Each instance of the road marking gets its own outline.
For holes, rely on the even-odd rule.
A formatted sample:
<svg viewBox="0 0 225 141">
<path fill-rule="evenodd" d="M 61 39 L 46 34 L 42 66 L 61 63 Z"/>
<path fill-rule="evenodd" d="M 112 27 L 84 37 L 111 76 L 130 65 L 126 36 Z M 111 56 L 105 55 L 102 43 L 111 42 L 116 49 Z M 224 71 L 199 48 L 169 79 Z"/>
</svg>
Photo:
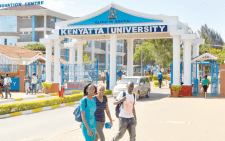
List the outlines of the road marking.
<svg viewBox="0 0 225 141">
<path fill-rule="evenodd" d="M 189 121 L 168 121 L 165 123 L 170 124 L 191 124 L 191 122 Z"/>
</svg>

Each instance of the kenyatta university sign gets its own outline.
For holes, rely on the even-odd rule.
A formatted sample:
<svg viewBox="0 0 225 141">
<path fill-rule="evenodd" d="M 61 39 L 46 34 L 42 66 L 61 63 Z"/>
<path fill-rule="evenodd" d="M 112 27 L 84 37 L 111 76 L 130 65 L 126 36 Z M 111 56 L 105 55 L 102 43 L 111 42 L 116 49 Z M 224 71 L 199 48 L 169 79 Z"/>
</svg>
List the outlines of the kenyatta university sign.
<svg viewBox="0 0 225 141">
<path fill-rule="evenodd" d="M 134 26 L 116 27 L 111 27 L 93 28 L 85 28 L 67 29 L 60 29 L 59 31 L 59 35 L 84 35 L 101 34 L 114 34 L 131 33 L 143 33 L 160 32 L 167 32 L 167 25 L 153 25 L 149 26 Z"/>
</svg>

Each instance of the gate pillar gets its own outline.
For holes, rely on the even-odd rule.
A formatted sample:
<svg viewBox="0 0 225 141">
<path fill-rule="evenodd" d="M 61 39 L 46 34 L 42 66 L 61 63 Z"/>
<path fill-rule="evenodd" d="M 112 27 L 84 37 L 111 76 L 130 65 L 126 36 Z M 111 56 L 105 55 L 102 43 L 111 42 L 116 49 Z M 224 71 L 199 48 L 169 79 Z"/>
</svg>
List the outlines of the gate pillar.
<svg viewBox="0 0 225 141">
<path fill-rule="evenodd" d="M 178 35 L 173 35 L 173 84 L 171 85 L 181 85 L 180 82 L 180 36 Z"/>
<path fill-rule="evenodd" d="M 115 35 L 111 35 L 110 38 L 110 75 L 109 73 L 110 77 L 110 90 L 112 90 L 116 84 L 116 76 L 117 78 L 116 69 L 116 60 L 117 44 L 117 36 Z"/>
<path fill-rule="evenodd" d="M 133 39 L 127 39 L 127 44 L 128 42 L 127 47 L 127 76 L 133 76 L 133 49 L 134 51 L 133 46 Z"/>
</svg>

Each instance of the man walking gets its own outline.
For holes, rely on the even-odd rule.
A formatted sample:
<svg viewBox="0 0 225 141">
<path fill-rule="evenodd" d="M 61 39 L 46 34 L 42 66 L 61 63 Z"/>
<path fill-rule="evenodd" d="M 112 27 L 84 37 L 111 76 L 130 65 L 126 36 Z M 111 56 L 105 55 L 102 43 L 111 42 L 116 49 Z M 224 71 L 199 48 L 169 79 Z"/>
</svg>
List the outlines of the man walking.
<svg viewBox="0 0 225 141">
<path fill-rule="evenodd" d="M 5 99 L 7 99 L 7 95 L 8 93 L 10 95 L 10 99 L 12 95 L 11 96 L 10 89 L 10 83 L 12 83 L 12 81 L 10 77 L 9 78 L 7 73 L 4 80 L 5 92 Z"/>
<path fill-rule="evenodd" d="M 158 78 L 159 88 L 161 88 L 161 85 L 163 76 L 160 70 L 157 76 Z"/>
<path fill-rule="evenodd" d="M 103 82 L 104 83 L 105 83 L 106 75 L 105 71 L 103 70 L 101 74 L 101 75 Z"/>
<path fill-rule="evenodd" d="M 24 81 L 26 94 L 28 94 L 28 93 L 30 90 L 31 80 L 31 76 L 30 78 L 29 74 L 28 72 L 24 79 L 25 83 Z"/>
<path fill-rule="evenodd" d="M 128 82 L 127 86 L 128 90 L 125 92 L 120 92 L 120 93 L 117 97 L 115 102 L 112 104 L 116 105 L 121 103 L 119 117 L 119 131 L 116 136 L 111 140 L 114 141 L 118 141 L 122 138 L 126 131 L 128 128 L 128 130 L 130 137 L 130 141 L 135 141 L 136 139 L 136 127 L 137 121 L 135 109 L 134 105 L 136 100 L 135 95 L 134 93 L 133 95 L 134 83 L 132 82 Z M 125 93 L 125 97 L 124 95 Z"/>
<path fill-rule="evenodd" d="M 32 84 L 32 94 L 33 96 L 33 91 L 35 91 L 35 95 L 36 95 L 36 91 L 37 77 L 36 78 L 35 73 L 33 73 L 31 84 Z"/>
</svg>

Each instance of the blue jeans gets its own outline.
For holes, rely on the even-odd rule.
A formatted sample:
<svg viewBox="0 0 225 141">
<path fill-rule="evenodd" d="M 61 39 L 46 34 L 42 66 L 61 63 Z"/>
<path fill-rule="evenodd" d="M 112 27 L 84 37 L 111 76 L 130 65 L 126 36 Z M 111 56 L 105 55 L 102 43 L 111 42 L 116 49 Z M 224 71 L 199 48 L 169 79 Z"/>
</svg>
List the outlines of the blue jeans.
<svg viewBox="0 0 225 141">
<path fill-rule="evenodd" d="M 160 79 L 162 78 L 158 79 L 159 84 L 159 88 L 161 88 L 162 79 Z"/>
<path fill-rule="evenodd" d="M 36 84 L 32 84 L 32 95 L 34 90 L 35 92 L 35 96 L 36 94 Z"/>
</svg>

